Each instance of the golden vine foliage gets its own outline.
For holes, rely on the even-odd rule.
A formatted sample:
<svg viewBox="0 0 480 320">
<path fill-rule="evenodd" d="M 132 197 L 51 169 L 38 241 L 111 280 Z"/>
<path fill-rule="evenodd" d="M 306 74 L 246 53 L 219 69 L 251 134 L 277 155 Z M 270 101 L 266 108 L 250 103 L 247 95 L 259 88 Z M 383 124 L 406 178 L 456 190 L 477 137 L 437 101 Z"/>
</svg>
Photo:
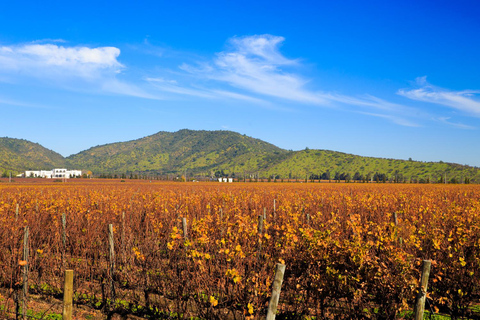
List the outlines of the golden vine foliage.
<svg viewBox="0 0 480 320">
<path fill-rule="evenodd" d="M 472 307 L 480 302 L 480 186 L 473 185 L 314 184 L 196 183 L 79 181 L 62 184 L 49 183 L 0 185 L 0 282 L 3 287 L 19 289 L 22 281 L 21 272 L 23 226 L 30 229 L 29 277 L 32 290 L 48 295 L 58 294 L 62 289 L 63 269 L 75 269 L 76 302 L 103 309 L 107 314 L 133 314 L 158 318 L 198 316 L 207 319 L 259 319 L 264 317 L 270 294 L 276 262 L 287 265 L 277 317 L 287 319 L 391 319 L 409 317 L 418 285 L 422 259 L 431 259 L 433 263 L 429 287 L 429 300 L 435 310 L 457 317 L 479 316 Z M 111 275 L 109 262 L 107 224 L 114 224 L 115 270 Z M 62 214 L 66 214 L 65 245 L 63 241 Z M 116 297 L 109 290 L 109 282 L 114 280 Z M 264 215 L 263 224 L 259 227 L 259 215 Z M 185 238 L 182 217 L 187 221 Z"/>
</svg>

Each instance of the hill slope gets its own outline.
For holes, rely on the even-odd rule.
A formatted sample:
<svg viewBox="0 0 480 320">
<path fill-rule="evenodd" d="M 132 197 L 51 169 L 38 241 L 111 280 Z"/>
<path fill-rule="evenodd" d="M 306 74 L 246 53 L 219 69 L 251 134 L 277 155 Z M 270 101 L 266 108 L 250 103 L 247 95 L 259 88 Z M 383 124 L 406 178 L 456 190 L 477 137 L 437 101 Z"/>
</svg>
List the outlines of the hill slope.
<svg viewBox="0 0 480 320">
<path fill-rule="evenodd" d="M 65 167 L 92 171 L 95 175 L 108 174 L 150 173 L 163 175 L 168 173 L 181 174 L 187 170 L 188 174 L 209 176 L 216 172 L 232 176 L 243 177 L 243 173 L 265 177 L 296 178 L 303 179 L 312 175 L 332 178 L 340 177 L 350 179 L 395 179 L 399 181 L 438 181 L 446 176 L 448 180 L 463 181 L 466 176 L 473 182 L 480 183 L 480 169 L 451 163 L 411 161 L 365 157 L 327 150 L 314 150 L 288 151 L 277 147 L 269 143 L 230 131 L 205 131 L 181 130 L 177 132 L 160 132 L 140 139 L 97 146 L 66 158 L 37 144 L 24 140 L 8 138 L 0 138 L 0 174 L 10 170 L 16 173 L 29 169 L 50 169 L 54 167 Z"/>
<path fill-rule="evenodd" d="M 243 176 L 244 171 L 248 174 L 259 174 L 263 177 L 276 176 L 283 178 L 304 178 L 313 174 L 320 176 L 328 172 L 332 180 L 337 176 L 363 178 L 370 179 L 379 174 L 386 176 L 387 179 L 437 181 L 446 175 L 448 180 L 453 178 L 460 182 L 466 177 L 480 183 L 480 169 L 462 165 L 439 162 L 425 162 L 365 157 L 327 150 L 315 150 L 287 151 L 266 142 L 229 131 L 203 131 L 181 130 L 173 133 L 162 132 L 136 140 L 94 147 L 72 156 L 67 159 L 72 167 L 91 170 L 96 174 L 139 172 L 171 173 L 181 174 L 186 170 L 191 174 L 209 175 L 219 170 L 230 175 Z"/>
<path fill-rule="evenodd" d="M 65 158 L 59 154 L 40 145 L 26 140 L 5 137 L 0 139 L 0 175 L 4 172 L 11 171 L 15 173 L 30 169 L 51 169 L 55 167 L 62 167 L 66 166 Z"/>
<path fill-rule="evenodd" d="M 70 164 L 77 168 L 90 170 L 96 173 L 118 172 L 116 173 L 154 171 L 163 173 L 182 172 L 186 169 L 194 173 L 208 173 L 212 170 L 220 168 L 228 168 L 232 170 L 257 170 L 257 168 L 267 168 L 273 163 L 279 163 L 289 152 L 266 142 L 233 132 L 227 131 L 203 131 L 181 130 L 173 133 L 162 132 L 133 141 L 115 143 L 94 147 L 67 158 Z"/>
<path fill-rule="evenodd" d="M 385 174 L 386 178 L 395 179 L 399 181 L 420 180 L 436 182 L 447 175 L 447 182 L 454 178 L 457 182 L 464 181 L 465 176 L 473 180 L 472 181 L 480 182 L 480 169 L 478 168 L 456 164 L 440 162 L 428 162 L 412 161 L 366 157 L 326 150 L 303 150 L 290 153 L 288 157 L 281 163 L 272 166 L 265 172 L 269 175 L 280 175 L 280 177 L 295 177 L 304 178 L 313 174 L 319 176 L 328 172 L 333 180 L 336 174 L 348 174 L 352 180 L 356 173 L 358 179 L 374 179 L 375 174 Z"/>
</svg>

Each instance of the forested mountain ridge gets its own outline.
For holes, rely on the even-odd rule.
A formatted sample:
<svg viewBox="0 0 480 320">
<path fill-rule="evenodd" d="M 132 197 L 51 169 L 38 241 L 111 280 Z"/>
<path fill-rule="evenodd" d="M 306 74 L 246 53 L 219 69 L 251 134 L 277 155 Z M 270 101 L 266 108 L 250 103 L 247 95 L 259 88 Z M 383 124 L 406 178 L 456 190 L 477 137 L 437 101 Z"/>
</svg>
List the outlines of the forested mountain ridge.
<svg viewBox="0 0 480 320">
<path fill-rule="evenodd" d="M 153 135 L 131 141 L 115 143 L 94 147 L 66 158 L 72 166 L 97 172 L 107 173 L 112 172 L 122 173 L 129 172 L 141 172 L 154 171 L 164 173 L 182 172 L 186 169 L 193 173 L 216 171 L 219 167 L 252 170 L 261 167 L 268 167 L 270 162 L 280 159 L 289 152 L 269 143 L 230 131 L 197 131 L 184 129 L 173 133 L 167 132 L 159 132 Z"/>
<path fill-rule="evenodd" d="M 296 176 L 312 178 L 350 180 L 394 180 L 400 182 L 435 182 L 444 181 L 445 177 L 450 182 L 464 182 L 466 178 L 472 182 L 480 182 L 480 169 L 475 167 L 443 162 L 427 162 L 408 160 L 389 159 L 359 156 L 340 152 L 325 150 L 305 150 L 292 152 L 283 162 L 275 165 L 268 169 L 268 174 L 277 174 L 281 177 L 288 177 Z"/>
<path fill-rule="evenodd" d="M 264 178 L 291 179 L 313 178 L 351 180 L 383 180 L 431 182 L 443 181 L 446 177 L 447 181 L 464 182 L 466 178 L 472 182 L 480 182 L 480 168 L 441 162 L 426 162 L 366 157 L 333 151 L 308 149 L 297 151 L 287 151 L 267 142 L 230 131 L 200 131 L 184 129 L 176 132 L 161 132 L 135 140 L 96 146 L 66 158 L 37 144 L 24 140 L 9 138 L 0 138 L 0 174 L 9 171 L 16 173 L 29 169 L 48 169 L 59 167 L 92 171 L 97 176 L 102 175 L 107 176 L 136 174 L 153 176 L 180 175 L 187 172 L 188 176 L 221 176 L 250 177 L 259 176 Z"/>
</svg>

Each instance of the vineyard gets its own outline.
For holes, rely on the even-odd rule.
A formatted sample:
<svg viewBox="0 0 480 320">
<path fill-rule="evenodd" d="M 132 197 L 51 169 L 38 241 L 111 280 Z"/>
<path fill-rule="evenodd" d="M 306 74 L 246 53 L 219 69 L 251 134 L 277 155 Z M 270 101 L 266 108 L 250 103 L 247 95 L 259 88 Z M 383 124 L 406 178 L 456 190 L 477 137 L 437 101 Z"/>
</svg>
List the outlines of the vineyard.
<svg viewBox="0 0 480 320">
<path fill-rule="evenodd" d="M 423 260 L 432 260 L 426 307 L 431 313 L 447 315 L 452 319 L 480 319 L 480 187 L 476 185 L 453 185 L 297 183 L 185 183 L 137 181 L 86 181 L 80 179 L 65 183 L 45 182 L 0 184 L 0 307 L 0 317 L 6 317 L 15 310 L 24 283 L 28 280 L 28 294 L 40 295 L 46 300 L 63 297 L 64 270 L 74 270 L 74 303 L 101 311 L 106 318 L 134 316 L 153 319 L 264 319 L 272 290 L 272 283 L 277 262 L 286 265 L 276 319 L 411 319 Z M 109 242 L 109 224 L 113 235 Z M 28 229 L 28 243 L 24 238 Z"/>
</svg>

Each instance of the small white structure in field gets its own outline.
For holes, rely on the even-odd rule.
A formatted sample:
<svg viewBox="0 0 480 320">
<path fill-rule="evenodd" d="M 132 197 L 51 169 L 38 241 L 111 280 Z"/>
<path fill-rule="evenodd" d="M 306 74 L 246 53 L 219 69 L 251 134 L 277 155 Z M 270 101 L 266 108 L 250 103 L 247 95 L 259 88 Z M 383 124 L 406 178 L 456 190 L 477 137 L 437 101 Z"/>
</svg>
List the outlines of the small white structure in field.
<svg viewBox="0 0 480 320">
<path fill-rule="evenodd" d="M 218 178 L 218 181 L 221 182 L 224 180 L 222 178 Z"/>
<path fill-rule="evenodd" d="M 228 182 L 231 183 L 233 182 L 233 178 L 228 178 Z"/>
<path fill-rule="evenodd" d="M 25 171 L 25 177 L 31 177 L 50 178 L 68 178 L 75 177 L 83 175 L 82 174 L 81 170 L 69 170 L 61 168 L 62 169 L 53 169 L 49 171 L 48 170 L 32 171 Z"/>
<path fill-rule="evenodd" d="M 219 183 L 220 182 L 231 183 L 233 182 L 233 178 L 218 178 Z"/>
</svg>

